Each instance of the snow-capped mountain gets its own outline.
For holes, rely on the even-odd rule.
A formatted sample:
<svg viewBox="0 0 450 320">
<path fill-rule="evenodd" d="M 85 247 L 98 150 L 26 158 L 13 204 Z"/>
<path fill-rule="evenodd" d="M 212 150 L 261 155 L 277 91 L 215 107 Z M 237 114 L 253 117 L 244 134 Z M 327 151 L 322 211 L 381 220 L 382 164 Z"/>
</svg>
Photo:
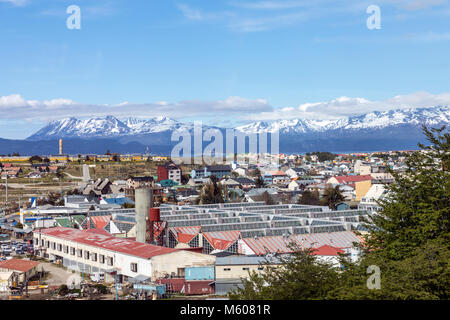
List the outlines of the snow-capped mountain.
<svg viewBox="0 0 450 320">
<path fill-rule="evenodd" d="M 235 128 L 238 130 L 247 133 L 272 132 L 278 131 L 282 134 L 303 134 L 323 132 L 338 130 L 351 130 L 380 129 L 402 125 L 418 126 L 422 124 L 431 125 L 436 125 L 450 123 L 450 107 L 446 106 L 436 106 L 438 107 L 410 109 L 393 110 L 381 112 L 377 111 L 361 115 L 351 116 L 351 117 L 334 120 L 304 120 L 300 119 L 286 120 L 279 120 L 270 122 L 264 121 L 257 121 Z"/>
<path fill-rule="evenodd" d="M 175 120 L 165 117 L 160 117 L 142 120 L 135 118 L 127 118 L 122 121 L 112 116 L 107 116 L 102 118 L 93 118 L 82 120 L 71 117 L 56 121 L 51 122 L 43 128 L 28 138 L 28 140 L 35 140 L 62 137 L 60 138 L 68 137 L 87 138 L 112 137 L 147 134 L 154 133 L 177 130 L 185 125 Z"/>
<path fill-rule="evenodd" d="M 422 124 L 435 127 L 445 124 L 450 124 L 450 108 L 446 105 L 437 107 L 395 110 L 379 112 L 377 111 L 335 120 L 319 120 L 299 119 L 270 121 L 257 121 L 235 128 L 240 131 L 246 133 L 272 132 L 279 131 L 280 152 L 337 151 L 392 150 L 415 148 L 418 142 L 424 142 L 424 137 L 420 128 Z M 120 120 L 111 116 L 82 120 L 74 118 L 68 118 L 52 122 L 27 139 L 28 141 L 67 139 L 91 139 L 93 143 L 97 139 L 112 139 L 119 143 L 126 144 L 135 143 L 152 148 L 159 148 L 168 152 L 178 141 L 171 141 L 172 133 L 179 130 L 192 132 L 193 123 L 183 123 L 167 117 L 160 117 L 148 119 L 129 118 Z M 219 129 L 225 134 L 225 128 L 203 126 L 204 131 L 211 128 Z"/>
</svg>

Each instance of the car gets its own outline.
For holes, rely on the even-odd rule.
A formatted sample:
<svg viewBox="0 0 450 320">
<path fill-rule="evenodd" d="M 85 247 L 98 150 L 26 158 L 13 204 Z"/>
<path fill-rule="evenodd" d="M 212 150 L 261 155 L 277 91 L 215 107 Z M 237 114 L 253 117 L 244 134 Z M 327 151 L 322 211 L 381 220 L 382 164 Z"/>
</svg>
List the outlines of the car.
<svg viewBox="0 0 450 320">
<path fill-rule="evenodd" d="M 2 250 L 6 248 L 9 248 L 9 245 L 4 243 L 2 245 L 1 243 L 1 248 Z"/>
</svg>

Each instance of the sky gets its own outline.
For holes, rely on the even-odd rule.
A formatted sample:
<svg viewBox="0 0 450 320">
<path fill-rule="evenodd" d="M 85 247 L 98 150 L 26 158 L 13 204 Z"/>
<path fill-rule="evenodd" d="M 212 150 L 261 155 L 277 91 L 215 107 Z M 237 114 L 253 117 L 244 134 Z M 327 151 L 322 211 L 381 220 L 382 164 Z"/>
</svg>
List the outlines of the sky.
<svg viewBox="0 0 450 320">
<path fill-rule="evenodd" d="M 51 121 L 71 116 L 81 118 L 107 116 L 147 118 L 157 116 L 165 116 L 184 121 L 201 120 L 209 124 L 232 126 L 255 120 L 270 120 L 299 118 L 332 119 L 374 111 L 450 104 L 450 0 L 254 0 L 130 0 L 0 0 L 0 138 L 24 139 Z M 71 4 L 80 8 L 80 29 L 68 29 L 73 11 L 66 11 Z M 368 19 L 373 22 L 374 11 L 367 11 L 373 4 L 379 7 L 380 24 L 378 29 L 368 28 Z"/>
</svg>

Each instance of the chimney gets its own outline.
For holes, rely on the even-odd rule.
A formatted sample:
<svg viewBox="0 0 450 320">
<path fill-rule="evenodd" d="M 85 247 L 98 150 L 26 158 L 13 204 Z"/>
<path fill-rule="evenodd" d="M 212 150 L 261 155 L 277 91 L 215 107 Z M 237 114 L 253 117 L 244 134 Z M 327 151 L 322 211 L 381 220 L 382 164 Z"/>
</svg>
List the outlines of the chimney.
<svg viewBox="0 0 450 320">
<path fill-rule="evenodd" d="M 63 155 L 63 140 L 61 139 L 59 139 L 59 155 Z"/>
<path fill-rule="evenodd" d="M 148 218 L 150 210 L 153 204 L 152 190 L 148 188 L 140 188 L 135 190 L 135 201 L 136 223 L 136 241 L 139 242 L 145 243 L 146 237 L 146 219 Z"/>
</svg>

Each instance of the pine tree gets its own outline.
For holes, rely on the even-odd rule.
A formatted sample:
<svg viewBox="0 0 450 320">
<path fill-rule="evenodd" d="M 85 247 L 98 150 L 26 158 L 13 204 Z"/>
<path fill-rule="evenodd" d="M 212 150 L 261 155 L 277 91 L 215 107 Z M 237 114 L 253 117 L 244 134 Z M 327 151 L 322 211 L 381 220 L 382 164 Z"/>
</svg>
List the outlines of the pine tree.
<svg viewBox="0 0 450 320">
<path fill-rule="evenodd" d="M 407 168 L 405 172 L 389 171 L 394 177 L 395 182 L 387 186 L 388 196 L 380 202 L 382 209 L 380 213 L 372 216 L 368 225 L 369 234 L 366 238 L 367 250 L 376 251 L 388 259 L 399 260 L 407 257 L 417 248 L 431 240 L 437 240 L 442 243 L 446 244 L 450 243 L 449 231 L 450 205 L 450 174 L 448 170 L 450 162 L 450 134 L 444 131 L 445 127 L 430 130 L 424 127 L 423 132 L 432 145 L 426 146 L 419 144 L 422 150 L 414 153 L 405 160 Z"/>
</svg>

